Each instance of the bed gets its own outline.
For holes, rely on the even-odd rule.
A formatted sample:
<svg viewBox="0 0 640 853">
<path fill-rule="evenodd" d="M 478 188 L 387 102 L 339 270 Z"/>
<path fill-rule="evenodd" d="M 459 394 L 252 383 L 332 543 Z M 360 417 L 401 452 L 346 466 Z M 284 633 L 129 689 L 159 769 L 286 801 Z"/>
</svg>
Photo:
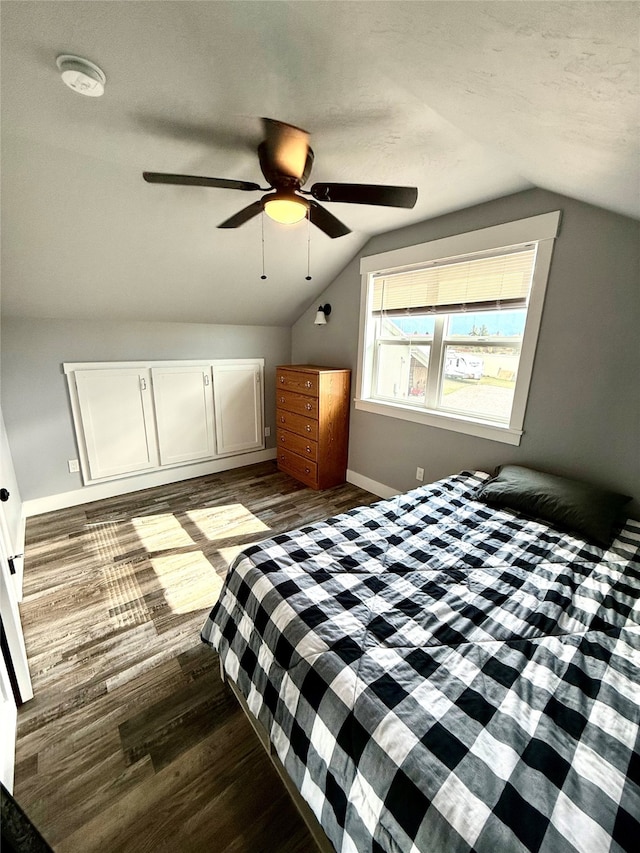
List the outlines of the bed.
<svg viewBox="0 0 640 853">
<path fill-rule="evenodd" d="M 234 560 L 221 594 L 202 631 L 202 639 L 218 651 L 224 671 L 268 737 L 270 745 L 336 851 L 343 853 L 513 853 L 594 853 L 636 850 L 640 834 L 639 686 L 640 682 L 640 522 L 631 520 L 612 526 L 611 545 L 596 544 L 567 529 L 478 497 L 493 481 L 483 472 L 465 472 L 248 547 Z"/>
</svg>

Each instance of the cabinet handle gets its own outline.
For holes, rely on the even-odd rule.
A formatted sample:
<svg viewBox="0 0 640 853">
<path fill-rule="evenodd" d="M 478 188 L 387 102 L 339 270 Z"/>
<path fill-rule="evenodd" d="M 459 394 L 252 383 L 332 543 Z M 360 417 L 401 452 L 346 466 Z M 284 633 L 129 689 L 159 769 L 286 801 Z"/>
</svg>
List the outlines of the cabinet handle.
<svg viewBox="0 0 640 853">
<path fill-rule="evenodd" d="M 141 377 L 140 378 L 140 386 L 142 391 L 145 391 L 147 388 L 146 382 L 145 378 Z"/>
<path fill-rule="evenodd" d="M 311 411 L 312 407 L 312 404 L 310 403 L 306 403 L 305 405 L 305 409 L 309 411 Z"/>
<path fill-rule="evenodd" d="M 209 385 L 209 377 L 207 373 L 203 374 L 204 380 L 204 385 L 207 386 Z"/>
</svg>

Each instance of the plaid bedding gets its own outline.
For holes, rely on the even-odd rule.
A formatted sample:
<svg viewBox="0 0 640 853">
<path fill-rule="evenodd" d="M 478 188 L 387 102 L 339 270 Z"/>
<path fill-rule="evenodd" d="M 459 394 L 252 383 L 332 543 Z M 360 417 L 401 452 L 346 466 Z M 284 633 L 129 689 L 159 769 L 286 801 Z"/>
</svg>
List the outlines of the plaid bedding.
<svg viewBox="0 0 640 853">
<path fill-rule="evenodd" d="M 486 473 L 464 473 L 265 541 L 238 555 L 201 637 L 219 651 L 225 669 L 269 735 L 279 757 L 337 851 L 364 853 L 518 853 L 524 851 L 599 853 L 640 849 L 640 768 L 639 739 L 640 659 L 640 523 L 628 521 L 607 551 L 508 510 L 494 510 L 473 498 Z"/>
</svg>

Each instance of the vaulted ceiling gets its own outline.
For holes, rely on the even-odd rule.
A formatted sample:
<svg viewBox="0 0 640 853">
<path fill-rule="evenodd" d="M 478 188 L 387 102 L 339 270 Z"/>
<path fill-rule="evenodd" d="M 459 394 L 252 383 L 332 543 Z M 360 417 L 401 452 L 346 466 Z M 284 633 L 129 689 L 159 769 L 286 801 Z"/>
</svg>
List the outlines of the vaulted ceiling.
<svg viewBox="0 0 640 853">
<path fill-rule="evenodd" d="M 219 1 L 143 2 L 10 2 L 1 3 L 2 215 L 2 310 L 5 315 L 254 324 L 291 324 L 373 235 L 536 185 L 640 219 L 639 70 L 638 61 L 639 3 L 619 2 L 260 2 Z M 220 230 L 215 226 L 260 196 L 226 189 L 145 184 L 143 170 L 221 177 L 263 183 L 256 154 L 263 115 L 308 129 L 316 158 L 310 180 L 417 185 L 418 201 L 413 210 L 333 203 L 326 205 L 353 233 L 333 240 L 305 222 L 281 227 L 260 215 L 236 230 Z M 100 66 L 108 77 L 103 98 L 83 98 L 63 85 L 55 63 L 61 53 L 81 55 Z"/>
</svg>

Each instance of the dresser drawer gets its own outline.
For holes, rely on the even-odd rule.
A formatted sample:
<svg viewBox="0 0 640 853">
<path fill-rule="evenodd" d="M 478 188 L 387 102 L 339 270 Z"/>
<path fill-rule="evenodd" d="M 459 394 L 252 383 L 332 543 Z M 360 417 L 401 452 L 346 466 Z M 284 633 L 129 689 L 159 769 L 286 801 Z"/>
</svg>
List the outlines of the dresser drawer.
<svg viewBox="0 0 640 853">
<path fill-rule="evenodd" d="M 277 412 L 276 419 L 278 428 L 281 428 L 313 440 L 317 440 L 318 436 L 318 421 L 307 417 L 290 412 L 280 408 Z"/>
<path fill-rule="evenodd" d="M 278 448 L 278 466 L 280 469 L 290 473 L 299 480 L 315 488 L 317 480 L 317 467 L 316 463 L 305 459 L 300 456 L 285 449 Z"/>
<path fill-rule="evenodd" d="M 318 399 L 290 391 L 282 390 L 278 387 L 276 395 L 276 403 L 278 409 L 284 409 L 291 412 L 307 416 L 311 418 L 317 419 L 318 415 Z"/>
<path fill-rule="evenodd" d="M 310 439 L 282 429 L 277 429 L 277 447 L 289 450 L 305 458 L 316 462 L 318 458 L 318 443 Z"/>
<path fill-rule="evenodd" d="M 276 387 L 280 389 L 295 391 L 312 396 L 318 396 L 318 374 L 303 371 L 287 370 L 278 370 L 276 374 Z"/>
</svg>

